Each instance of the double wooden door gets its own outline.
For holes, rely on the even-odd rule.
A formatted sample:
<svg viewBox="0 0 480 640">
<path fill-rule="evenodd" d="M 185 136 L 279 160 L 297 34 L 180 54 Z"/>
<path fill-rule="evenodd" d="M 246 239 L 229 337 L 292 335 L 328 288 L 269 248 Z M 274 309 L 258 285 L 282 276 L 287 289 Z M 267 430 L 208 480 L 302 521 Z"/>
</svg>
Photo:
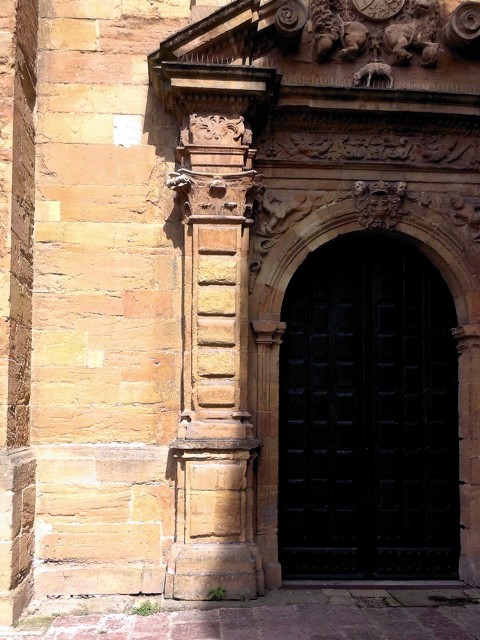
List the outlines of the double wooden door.
<svg viewBox="0 0 480 640">
<path fill-rule="evenodd" d="M 456 326 L 456 316 L 450 292 L 437 271 L 417 250 L 392 237 L 366 234 L 339 239 L 311 254 L 294 275 L 285 295 L 282 316 L 287 325 L 281 349 L 280 377 L 279 554 L 284 578 L 354 577 L 359 578 L 453 578 L 458 576 L 459 536 L 457 374 L 456 352 L 450 329 Z"/>
</svg>

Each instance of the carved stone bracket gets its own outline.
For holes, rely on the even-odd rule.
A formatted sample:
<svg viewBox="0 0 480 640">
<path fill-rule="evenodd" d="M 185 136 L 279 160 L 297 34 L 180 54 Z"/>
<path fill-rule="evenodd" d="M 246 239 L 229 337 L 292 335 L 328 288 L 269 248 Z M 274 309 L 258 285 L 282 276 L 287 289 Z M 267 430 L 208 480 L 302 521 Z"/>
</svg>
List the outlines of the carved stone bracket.
<svg viewBox="0 0 480 640">
<path fill-rule="evenodd" d="M 459 353 L 463 353 L 465 351 L 471 346 L 480 347 L 480 325 L 474 324 L 470 324 L 455 328 L 451 331 L 453 336 L 457 341 L 457 349 Z"/>
<path fill-rule="evenodd" d="M 356 181 L 353 186 L 353 200 L 356 208 L 359 213 L 358 220 L 361 225 L 368 228 L 379 228 L 390 229 L 396 226 L 397 222 L 402 216 L 408 213 L 401 210 L 407 189 L 406 183 L 402 181 L 396 182 L 389 182 L 381 180 L 368 182 L 364 181 Z"/>
<path fill-rule="evenodd" d="M 256 337 L 256 341 L 257 345 L 263 345 L 270 346 L 274 344 L 280 344 L 281 337 L 286 329 L 286 323 L 282 322 L 266 321 L 258 320 L 256 321 L 252 321 L 252 327 Z"/>
<path fill-rule="evenodd" d="M 236 110 L 225 108 L 221 111 L 199 113 L 195 112 L 185 116 L 183 127 L 180 134 L 180 144 L 177 150 L 179 161 L 183 168 L 204 172 L 233 173 L 251 169 L 255 151 L 250 149 L 252 138 L 252 132 L 244 117 Z"/>
</svg>

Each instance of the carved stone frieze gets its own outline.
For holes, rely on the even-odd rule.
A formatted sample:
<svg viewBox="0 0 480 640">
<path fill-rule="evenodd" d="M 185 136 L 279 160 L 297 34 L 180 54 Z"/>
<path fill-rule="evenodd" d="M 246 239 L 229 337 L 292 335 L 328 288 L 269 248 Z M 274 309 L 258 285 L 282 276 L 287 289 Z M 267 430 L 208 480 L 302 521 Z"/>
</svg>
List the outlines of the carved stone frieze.
<svg viewBox="0 0 480 640">
<path fill-rule="evenodd" d="M 304 161 L 350 163 L 354 162 L 373 163 L 381 162 L 407 164 L 413 166 L 434 166 L 441 163 L 457 169 L 471 169 L 478 164 L 478 140 L 472 136 L 442 135 L 417 135 L 408 131 L 401 135 L 392 130 L 379 128 L 377 132 L 365 130 L 355 133 L 348 134 L 317 130 L 316 132 L 297 132 L 285 127 L 281 131 L 266 135 L 258 141 L 258 158 L 269 158 L 277 160 Z"/>
<path fill-rule="evenodd" d="M 236 115 L 214 114 L 210 113 L 204 114 L 193 113 L 188 116 L 187 122 L 180 134 L 181 143 L 185 145 L 189 144 L 209 146 L 239 146 L 251 144 L 252 138 L 252 132 L 241 115 Z"/>
<path fill-rule="evenodd" d="M 359 213 L 358 220 L 361 225 L 368 228 L 377 228 L 392 229 L 407 211 L 402 211 L 402 207 L 408 187 L 404 181 L 394 182 L 389 182 L 382 180 L 377 181 L 356 181 L 353 186 L 353 200 L 356 208 Z"/>
<path fill-rule="evenodd" d="M 217 218 L 234 216 L 250 219 L 252 214 L 252 205 L 255 194 L 261 187 L 255 171 L 247 171 L 242 173 L 229 175 L 220 175 L 197 173 L 183 169 L 178 173 L 172 173 L 167 181 L 167 186 L 181 194 L 185 200 L 185 216 L 187 220 L 192 216 L 213 217 Z"/>
</svg>

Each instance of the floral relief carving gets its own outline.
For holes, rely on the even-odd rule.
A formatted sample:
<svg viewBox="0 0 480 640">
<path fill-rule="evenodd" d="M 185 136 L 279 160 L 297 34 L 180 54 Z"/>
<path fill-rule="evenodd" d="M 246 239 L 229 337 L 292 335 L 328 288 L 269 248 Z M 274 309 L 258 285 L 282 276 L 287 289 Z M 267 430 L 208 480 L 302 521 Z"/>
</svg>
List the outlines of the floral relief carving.
<svg viewBox="0 0 480 640">
<path fill-rule="evenodd" d="M 189 116 L 187 126 L 181 131 L 181 142 L 185 145 L 189 144 L 211 146 L 233 146 L 233 147 L 252 144 L 252 133 L 250 129 L 246 124 L 243 116 L 234 116 L 218 114 L 207 114 L 203 115 L 194 113 Z"/>
<path fill-rule="evenodd" d="M 389 182 L 382 180 L 370 182 L 360 181 L 355 182 L 353 188 L 353 200 L 356 208 L 359 213 L 358 220 L 361 225 L 367 228 L 376 228 L 393 229 L 401 217 L 409 213 L 401 210 L 407 191 L 407 185 L 404 181 L 394 182 Z"/>
</svg>

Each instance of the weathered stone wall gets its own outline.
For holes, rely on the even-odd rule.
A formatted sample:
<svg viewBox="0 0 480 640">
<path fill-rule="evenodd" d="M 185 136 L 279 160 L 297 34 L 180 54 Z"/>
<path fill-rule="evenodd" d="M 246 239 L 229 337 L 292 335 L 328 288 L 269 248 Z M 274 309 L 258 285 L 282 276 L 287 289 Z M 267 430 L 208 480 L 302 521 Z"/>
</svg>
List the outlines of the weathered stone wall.
<svg viewBox="0 0 480 640">
<path fill-rule="evenodd" d="M 0 258 L 1 279 L 0 286 L 0 397 L 1 416 L 0 429 L 0 511 L 0 624 L 10 624 L 16 619 L 31 596 L 32 589 L 31 572 L 34 545 L 33 526 L 35 505 L 34 462 L 28 448 L 29 440 L 31 360 L 33 252 L 32 241 L 35 182 L 35 156 L 33 111 L 35 106 L 37 31 L 38 14 L 35 0 L 14 0 L 2 3 L 0 10 L 1 35 L 3 56 L 0 60 L 0 111 L 1 115 L 0 154 L 1 169 L 0 190 L 0 223 L 1 235 Z"/>
<path fill-rule="evenodd" d="M 32 437 L 38 468 L 36 595 L 61 594 L 159 593 L 163 589 L 164 561 L 174 534 L 174 491 L 167 467 L 168 443 L 174 438 L 181 404 L 182 311 L 181 296 L 183 230 L 176 217 L 171 217 L 173 197 L 165 188 L 166 175 L 172 170 L 178 130 L 149 93 L 146 54 L 158 46 L 159 41 L 186 24 L 190 13 L 189 1 L 103 0 L 43 0 L 40 5 L 37 164 L 37 211 L 35 229 L 35 276 L 32 409 Z"/>
</svg>

